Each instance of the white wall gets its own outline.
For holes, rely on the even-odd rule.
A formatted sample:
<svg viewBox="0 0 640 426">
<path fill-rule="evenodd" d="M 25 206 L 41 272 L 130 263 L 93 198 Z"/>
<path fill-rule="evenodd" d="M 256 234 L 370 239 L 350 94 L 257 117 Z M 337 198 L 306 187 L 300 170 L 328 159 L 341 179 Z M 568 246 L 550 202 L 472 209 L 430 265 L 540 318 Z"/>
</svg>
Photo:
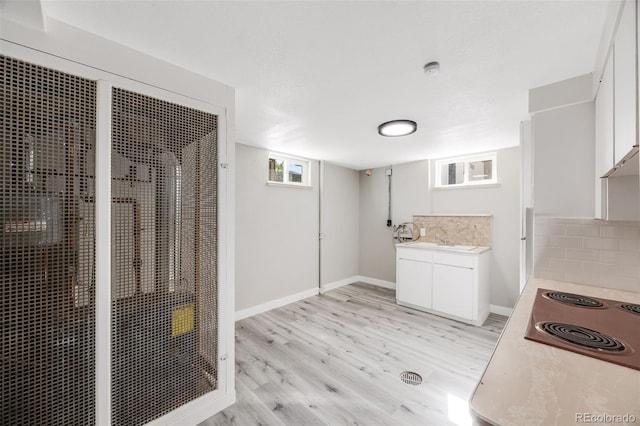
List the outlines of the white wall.
<svg viewBox="0 0 640 426">
<path fill-rule="evenodd" d="M 640 217 L 640 202 L 639 198 L 640 194 L 639 175 L 628 175 L 630 176 L 610 177 L 608 180 L 608 196 L 609 200 L 608 211 L 608 219 L 616 221 L 638 221 Z M 639 161 L 636 157 L 633 161 Z"/>
<path fill-rule="evenodd" d="M 318 261 L 319 192 L 318 180 L 319 162 L 311 161 L 311 189 L 272 186 L 266 185 L 267 177 L 268 151 L 236 143 L 236 312 L 318 287 L 319 268 Z"/>
<path fill-rule="evenodd" d="M 431 195 L 429 189 L 429 159 L 393 166 L 392 185 L 392 215 L 394 224 L 412 221 L 413 215 L 427 212 L 431 203 Z"/>
<path fill-rule="evenodd" d="M 592 218 L 594 213 L 595 191 L 593 183 L 595 179 L 595 150 L 594 101 L 569 106 L 535 114 L 532 121 L 534 140 L 533 144 L 534 156 L 534 205 L 536 215 Z"/>
<path fill-rule="evenodd" d="M 323 288 L 329 288 L 338 283 L 343 282 L 359 275 L 359 175 L 358 171 L 323 162 L 322 167 L 321 231 L 325 235 L 321 242 L 321 283 Z"/>
<path fill-rule="evenodd" d="M 588 101 L 593 99 L 593 75 L 590 73 L 547 85 L 535 88 L 529 90 L 529 113 L 534 113 L 559 107 Z"/>
<path fill-rule="evenodd" d="M 412 220 L 413 214 L 444 213 L 465 214 L 488 213 L 493 215 L 492 230 L 491 305 L 511 307 L 515 304 L 519 291 L 520 197 L 520 147 L 498 150 L 499 186 L 481 188 L 429 190 L 430 162 L 426 160 L 393 166 L 392 185 L 392 216 L 394 224 Z M 360 275 L 395 282 L 395 252 L 391 243 L 391 230 L 385 226 L 387 214 L 387 179 L 384 168 L 372 169 L 372 175 L 367 177 L 364 171 L 360 172 Z"/>
<path fill-rule="evenodd" d="M 392 238 L 392 230 L 385 225 L 388 215 L 388 178 L 385 171 L 390 167 L 372 169 L 372 176 L 367 176 L 365 171 L 360 171 L 360 275 L 362 276 L 395 283 L 395 250 Z M 429 160 L 422 160 L 414 162 L 392 166 L 392 221 L 394 225 L 412 221 L 412 215 L 429 212 L 430 199 L 429 184 Z"/>
<path fill-rule="evenodd" d="M 360 190 L 359 197 L 359 233 L 360 237 L 359 268 L 361 276 L 389 282 L 395 282 L 395 252 L 392 239 L 392 229 L 386 226 L 388 214 L 388 178 L 385 172 L 386 168 L 372 169 L 371 176 L 367 176 L 365 171 L 361 171 L 359 175 Z"/>
</svg>

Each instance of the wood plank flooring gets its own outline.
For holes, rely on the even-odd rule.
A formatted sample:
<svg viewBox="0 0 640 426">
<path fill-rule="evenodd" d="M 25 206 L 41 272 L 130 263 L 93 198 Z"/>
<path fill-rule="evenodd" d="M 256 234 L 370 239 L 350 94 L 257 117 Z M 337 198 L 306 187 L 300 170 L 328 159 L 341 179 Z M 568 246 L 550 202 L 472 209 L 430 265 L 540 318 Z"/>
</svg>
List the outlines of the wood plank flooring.
<svg viewBox="0 0 640 426">
<path fill-rule="evenodd" d="M 236 381 L 237 403 L 203 422 L 199 426 L 234 425 L 446 425 L 465 424 L 464 417 L 468 417 L 466 404 L 489 358 L 507 318 L 492 314 L 482 327 L 476 327 L 396 305 L 394 290 L 358 283 L 343 287 L 240 321 L 236 323 Z M 419 387 L 406 384 L 399 379 L 400 373 L 407 370 L 419 373 L 424 381 Z M 456 407 L 455 402 L 462 403 L 462 407 Z"/>
</svg>

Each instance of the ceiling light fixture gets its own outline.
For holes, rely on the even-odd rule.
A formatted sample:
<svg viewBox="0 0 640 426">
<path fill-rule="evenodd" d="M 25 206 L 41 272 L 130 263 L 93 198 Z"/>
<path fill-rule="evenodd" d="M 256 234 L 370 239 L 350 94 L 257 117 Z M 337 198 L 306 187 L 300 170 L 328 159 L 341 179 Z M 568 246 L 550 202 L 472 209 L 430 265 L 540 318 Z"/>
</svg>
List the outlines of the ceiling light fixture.
<svg viewBox="0 0 640 426">
<path fill-rule="evenodd" d="M 378 126 L 378 133 L 383 136 L 388 137 L 393 137 L 404 136 L 409 135 L 413 133 L 417 130 L 417 125 L 415 121 L 403 119 L 401 120 L 394 120 L 387 122 L 383 123 Z"/>
</svg>

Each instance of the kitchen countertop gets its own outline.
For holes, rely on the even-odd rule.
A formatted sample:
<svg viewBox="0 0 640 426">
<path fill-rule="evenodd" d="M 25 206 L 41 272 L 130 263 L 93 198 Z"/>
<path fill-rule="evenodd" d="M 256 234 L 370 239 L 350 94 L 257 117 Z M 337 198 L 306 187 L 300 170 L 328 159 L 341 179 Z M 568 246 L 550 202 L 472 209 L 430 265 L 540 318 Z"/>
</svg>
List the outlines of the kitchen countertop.
<svg viewBox="0 0 640 426">
<path fill-rule="evenodd" d="M 464 254 L 480 254 L 491 249 L 490 247 L 479 246 L 459 245 L 445 245 L 436 243 L 428 242 L 413 241 L 413 242 L 398 243 L 395 247 L 405 247 L 419 249 L 430 250 L 434 250 L 444 252 Z M 469 248 L 462 250 L 460 248 Z"/>
<path fill-rule="evenodd" d="M 491 214 L 454 214 L 456 213 L 448 214 L 435 214 L 429 213 L 431 214 L 415 214 L 414 216 L 438 217 L 490 217 L 493 215 Z"/>
<path fill-rule="evenodd" d="M 525 339 L 524 336 L 538 288 L 543 288 L 640 304 L 640 293 L 631 292 L 557 281 L 530 278 L 500 338 L 490 361 L 470 401 L 471 410 L 477 418 L 498 425 L 567 425 L 584 423 L 613 424 L 640 424 L 640 371 L 607 362 Z M 621 418 L 612 417 L 628 415 L 627 423 Z"/>
</svg>

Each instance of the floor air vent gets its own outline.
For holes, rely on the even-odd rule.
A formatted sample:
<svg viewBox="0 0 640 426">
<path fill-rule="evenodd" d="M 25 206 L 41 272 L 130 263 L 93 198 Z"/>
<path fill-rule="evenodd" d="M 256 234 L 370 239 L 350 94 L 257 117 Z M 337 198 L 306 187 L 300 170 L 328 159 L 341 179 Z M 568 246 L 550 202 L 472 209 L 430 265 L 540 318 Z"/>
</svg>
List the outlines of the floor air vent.
<svg viewBox="0 0 640 426">
<path fill-rule="evenodd" d="M 422 382 L 422 376 L 417 373 L 409 371 L 405 371 L 400 374 L 401 379 L 404 383 L 416 386 L 421 384 Z"/>
</svg>

